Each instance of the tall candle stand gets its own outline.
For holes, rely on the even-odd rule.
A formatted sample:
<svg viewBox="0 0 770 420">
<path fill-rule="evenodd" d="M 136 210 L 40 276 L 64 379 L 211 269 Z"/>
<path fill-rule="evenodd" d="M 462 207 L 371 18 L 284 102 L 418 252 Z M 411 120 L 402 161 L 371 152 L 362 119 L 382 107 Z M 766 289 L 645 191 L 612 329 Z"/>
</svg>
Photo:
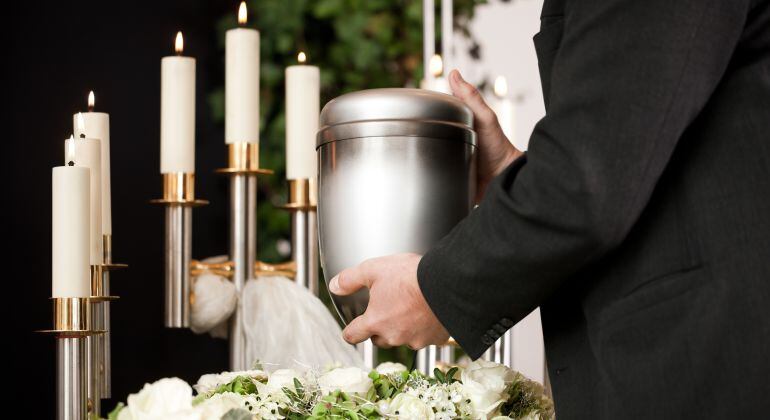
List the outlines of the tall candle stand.
<svg viewBox="0 0 770 420">
<path fill-rule="evenodd" d="M 291 261 L 275 264 L 265 263 L 257 259 L 257 177 L 274 173 L 270 170 L 259 167 L 258 143 L 228 143 L 228 166 L 215 172 L 230 176 L 230 244 L 229 261 L 209 263 L 191 259 L 192 228 L 191 223 L 191 208 L 207 202 L 195 199 L 193 191 L 194 176 L 190 174 L 163 174 L 164 198 L 152 201 L 166 206 L 166 277 L 166 327 L 185 328 L 190 326 L 191 282 L 193 277 L 205 272 L 216 274 L 231 279 L 239 295 L 247 280 L 254 277 L 265 275 L 283 276 L 293 278 L 317 294 L 317 238 L 315 216 L 315 183 L 308 180 L 290 184 L 290 202 L 283 207 L 293 212 L 294 228 L 292 237 L 294 254 Z M 239 301 L 230 319 L 230 371 L 248 370 L 252 361 L 246 360 L 246 340 L 243 325 L 243 309 Z"/>
<path fill-rule="evenodd" d="M 64 298 L 52 298 L 53 304 L 53 329 L 40 332 L 54 335 L 56 339 L 57 357 L 57 419 L 62 420 L 81 420 L 98 415 L 94 401 L 88 399 L 88 385 L 90 381 L 88 367 L 87 356 L 88 338 L 104 332 L 92 328 L 92 299 L 85 297 L 66 297 Z"/>
<path fill-rule="evenodd" d="M 90 312 L 90 324 L 99 334 L 90 335 L 86 337 L 86 372 L 88 380 L 86 385 L 90 411 L 98 416 L 101 412 L 101 399 L 106 398 L 103 392 L 105 379 L 104 375 L 105 367 L 105 350 L 106 342 L 104 336 L 106 332 L 105 306 L 111 301 L 118 299 L 118 296 L 111 296 L 106 292 L 104 275 L 105 265 L 91 265 L 91 280 L 90 284 L 91 294 L 89 299 L 92 305 Z"/>
<path fill-rule="evenodd" d="M 192 208 L 208 204 L 205 200 L 196 199 L 194 189 L 195 173 L 162 173 L 163 195 L 161 199 L 150 200 L 152 203 L 164 205 L 165 209 L 165 308 L 164 325 L 169 328 L 188 328 L 190 324 L 190 298 L 191 294 L 190 269 L 192 238 Z"/>
<path fill-rule="evenodd" d="M 228 144 L 228 167 L 216 171 L 230 176 L 231 211 L 230 216 L 230 257 L 233 269 L 231 278 L 239 297 L 247 280 L 255 274 L 257 231 L 256 221 L 257 197 L 257 175 L 272 174 L 272 170 L 260 169 L 258 143 L 241 142 Z M 230 370 L 237 371 L 248 369 L 250 363 L 246 359 L 246 340 L 243 325 L 243 313 L 240 298 L 230 320 L 229 338 L 230 342 Z"/>
<path fill-rule="evenodd" d="M 317 297 L 319 292 L 318 273 L 318 261 L 317 220 L 316 214 L 317 208 L 317 185 L 315 179 L 294 179 L 288 181 L 289 195 L 289 202 L 281 208 L 291 212 L 291 222 L 292 230 L 291 239 L 292 259 L 295 263 L 296 272 L 295 281 L 300 285 L 306 288 Z"/>
<path fill-rule="evenodd" d="M 101 363 L 99 384 L 100 382 L 100 392 L 102 399 L 106 399 L 111 398 L 111 342 L 110 331 L 111 327 L 110 322 L 110 301 L 108 299 L 97 304 L 96 310 L 101 310 L 101 324 L 94 327 L 105 330 L 104 334 L 98 335 L 97 339 L 99 342 L 99 352 Z M 102 291 L 105 296 L 110 296 L 110 272 L 125 269 L 129 265 L 113 262 L 112 247 L 112 234 L 105 234 L 103 237 L 103 251 L 104 255 L 102 267 Z"/>
</svg>

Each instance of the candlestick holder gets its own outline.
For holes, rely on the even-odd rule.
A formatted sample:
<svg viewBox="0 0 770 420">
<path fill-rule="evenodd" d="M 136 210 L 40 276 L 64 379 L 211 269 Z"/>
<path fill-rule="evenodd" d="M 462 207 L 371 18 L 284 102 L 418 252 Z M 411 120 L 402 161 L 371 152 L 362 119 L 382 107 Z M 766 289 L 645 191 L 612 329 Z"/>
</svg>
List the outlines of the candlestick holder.
<svg viewBox="0 0 770 420">
<path fill-rule="evenodd" d="M 52 298 L 53 306 L 53 329 L 38 332 L 54 335 L 57 342 L 57 416 L 58 420 L 80 420 L 99 415 L 95 408 L 99 405 L 88 398 L 87 389 L 90 381 L 87 365 L 87 338 L 103 333 L 103 331 L 92 329 L 92 302 L 90 298 L 82 297 Z"/>
<path fill-rule="evenodd" d="M 92 327 L 103 333 L 87 336 L 86 342 L 87 395 L 92 412 L 98 415 L 101 411 L 101 399 L 107 398 L 103 393 L 105 386 L 105 358 L 106 344 L 105 337 L 107 330 L 106 318 L 107 314 L 105 308 L 110 301 L 117 300 L 118 296 L 112 296 L 107 293 L 108 286 L 105 281 L 105 272 L 104 265 L 90 265 L 90 287 L 91 295 L 89 299 L 92 305 L 90 313 Z"/>
<path fill-rule="evenodd" d="M 99 342 L 101 361 L 100 377 L 101 395 L 103 399 L 111 398 L 111 339 L 110 332 L 111 328 L 110 321 L 110 300 L 108 299 L 97 304 L 101 309 L 102 315 L 101 326 L 106 332 L 96 337 Z M 128 264 L 113 263 L 112 234 L 103 234 L 103 247 L 102 282 L 102 288 L 104 296 L 110 296 L 110 272 L 127 268 Z"/>
<path fill-rule="evenodd" d="M 254 268 L 256 261 L 256 252 L 257 230 L 256 222 L 257 194 L 257 175 L 273 174 L 271 171 L 259 167 L 259 143 L 239 142 L 228 144 L 228 167 L 215 171 L 230 176 L 230 258 L 233 270 L 230 278 L 234 285 L 239 296 L 247 280 L 254 275 Z M 249 363 L 245 357 L 245 338 L 242 308 L 239 300 L 231 317 L 229 334 L 230 344 L 230 369 L 234 371 L 247 370 Z"/>
<path fill-rule="evenodd" d="M 289 202 L 280 207 L 291 212 L 291 222 L 292 230 L 291 239 L 292 259 L 296 265 L 296 271 L 295 282 L 311 291 L 314 295 L 318 296 L 318 246 L 316 213 L 317 209 L 317 186 L 316 179 L 310 179 L 294 179 L 288 181 L 289 193 Z"/>
<path fill-rule="evenodd" d="M 292 211 L 296 226 L 292 236 L 293 260 L 275 264 L 263 262 L 257 259 L 257 176 L 270 175 L 273 171 L 259 167 L 258 144 L 245 142 L 228 144 L 228 167 L 214 171 L 230 177 L 230 242 L 229 261 L 209 263 L 191 259 L 191 207 L 206 204 L 204 200 L 196 200 L 192 189 L 194 181 L 192 174 L 164 174 L 164 193 L 163 198 L 151 202 L 166 205 L 166 327 L 189 327 L 191 288 L 191 278 L 206 272 L 222 276 L 232 281 L 239 296 L 248 279 L 262 275 L 282 276 L 293 278 L 317 294 L 317 239 L 315 219 L 315 180 L 302 180 L 290 183 L 290 201 L 284 208 Z M 246 360 L 246 342 L 243 324 L 243 311 L 239 301 L 230 319 L 230 371 L 238 371 L 248 369 L 252 361 Z"/>
<path fill-rule="evenodd" d="M 150 200 L 152 203 L 165 205 L 165 320 L 165 326 L 171 328 L 186 328 L 190 326 L 190 296 L 191 292 L 190 277 L 190 269 L 192 238 L 192 208 L 208 204 L 208 201 L 195 198 L 194 188 L 195 174 L 191 173 L 176 172 L 162 174 L 163 188 L 163 195 L 161 199 Z"/>
</svg>

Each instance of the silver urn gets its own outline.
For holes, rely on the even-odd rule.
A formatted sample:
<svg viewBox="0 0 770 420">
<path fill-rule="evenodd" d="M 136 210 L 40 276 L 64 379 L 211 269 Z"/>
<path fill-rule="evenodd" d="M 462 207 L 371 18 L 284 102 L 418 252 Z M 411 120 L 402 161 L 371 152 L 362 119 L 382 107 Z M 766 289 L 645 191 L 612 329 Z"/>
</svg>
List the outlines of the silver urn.
<svg viewBox="0 0 770 420">
<path fill-rule="evenodd" d="M 327 103 L 320 115 L 320 127 L 317 137 L 317 150 L 319 161 L 318 219 L 321 263 L 326 282 L 345 268 L 354 266 L 369 258 L 405 252 L 425 253 L 471 211 L 476 184 L 476 135 L 472 128 L 473 116 L 469 108 L 452 96 L 425 90 L 393 88 L 366 90 L 343 95 Z M 368 301 L 368 290 L 361 290 L 352 296 L 331 296 L 342 320 L 347 323 L 365 311 Z"/>
</svg>

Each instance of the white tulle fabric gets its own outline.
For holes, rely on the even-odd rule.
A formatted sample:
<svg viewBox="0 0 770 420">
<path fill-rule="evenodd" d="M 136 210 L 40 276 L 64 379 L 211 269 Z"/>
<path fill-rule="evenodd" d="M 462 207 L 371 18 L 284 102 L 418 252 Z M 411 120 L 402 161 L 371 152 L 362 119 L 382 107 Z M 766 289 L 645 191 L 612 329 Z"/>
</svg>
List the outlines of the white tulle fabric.
<svg viewBox="0 0 770 420">
<path fill-rule="evenodd" d="M 333 316 L 324 304 L 305 288 L 284 277 L 262 277 L 247 281 L 242 296 L 244 326 L 247 344 L 246 360 L 262 360 L 267 370 L 303 366 L 307 368 L 320 368 L 332 364 L 363 367 L 363 360 L 354 347 L 346 343 L 342 338 L 341 329 Z"/>
<path fill-rule="evenodd" d="M 342 340 L 341 330 L 334 317 L 323 303 L 306 289 L 286 277 L 266 277 L 248 280 L 244 287 L 240 301 L 243 306 L 243 324 L 247 345 L 246 355 L 248 360 L 261 362 L 265 370 L 272 371 L 283 368 L 321 368 L 334 364 L 363 367 L 363 361 L 356 349 Z M 195 296 L 191 310 L 191 329 L 198 334 L 207 333 L 219 338 L 226 338 L 228 333 L 228 321 L 239 302 L 235 287 L 229 280 L 213 274 L 205 273 L 194 279 L 193 291 Z M 218 261 L 221 257 L 205 260 L 211 262 Z"/>
</svg>

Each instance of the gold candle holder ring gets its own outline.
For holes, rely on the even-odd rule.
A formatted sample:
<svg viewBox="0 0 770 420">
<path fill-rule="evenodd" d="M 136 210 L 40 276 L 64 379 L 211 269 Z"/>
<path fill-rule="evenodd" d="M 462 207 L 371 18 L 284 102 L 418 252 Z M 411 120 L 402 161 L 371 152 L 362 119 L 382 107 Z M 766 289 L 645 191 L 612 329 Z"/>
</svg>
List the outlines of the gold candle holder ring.
<svg viewBox="0 0 770 420">
<path fill-rule="evenodd" d="M 162 173 L 163 191 L 163 195 L 161 199 L 156 199 L 149 201 L 152 203 L 169 205 L 192 206 L 201 206 L 210 203 L 205 200 L 200 200 L 195 198 L 194 184 L 195 184 L 195 173 L 173 172 L 175 173 Z"/>
<path fill-rule="evenodd" d="M 215 173 L 228 174 L 273 174 L 273 170 L 259 168 L 259 143 L 239 142 L 227 144 L 228 150 L 228 168 L 216 169 Z"/>
<path fill-rule="evenodd" d="M 118 296 L 111 296 L 105 295 L 104 286 L 104 279 L 103 277 L 104 269 L 103 265 L 90 265 L 90 285 L 91 293 L 90 300 L 94 303 L 107 301 L 118 300 Z"/>
<path fill-rule="evenodd" d="M 316 210 L 317 204 L 317 180 L 313 178 L 306 179 L 296 179 L 288 180 L 289 194 L 289 202 L 281 207 L 280 208 L 292 211 L 312 211 Z"/>
<path fill-rule="evenodd" d="M 92 318 L 91 314 L 93 301 L 90 297 L 56 297 L 51 299 L 53 303 L 53 329 L 47 330 L 41 330 L 37 332 L 53 334 L 63 337 L 77 337 L 94 335 L 104 333 L 104 331 L 92 329 Z"/>
<path fill-rule="evenodd" d="M 230 261 L 214 263 L 208 263 L 196 260 L 192 260 L 190 265 L 191 271 L 191 276 L 196 277 L 205 273 L 209 273 L 228 278 L 232 277 L 234 272 L 234 263 Z M 292 278 L 296 277 L 296 265 L 294 261 L 290 261 L 282 263 L 268 263 L 261 261 L 256 261 L 254 267 L 254 276 L 267 275 L 282 276 Z"/>
</svg>

